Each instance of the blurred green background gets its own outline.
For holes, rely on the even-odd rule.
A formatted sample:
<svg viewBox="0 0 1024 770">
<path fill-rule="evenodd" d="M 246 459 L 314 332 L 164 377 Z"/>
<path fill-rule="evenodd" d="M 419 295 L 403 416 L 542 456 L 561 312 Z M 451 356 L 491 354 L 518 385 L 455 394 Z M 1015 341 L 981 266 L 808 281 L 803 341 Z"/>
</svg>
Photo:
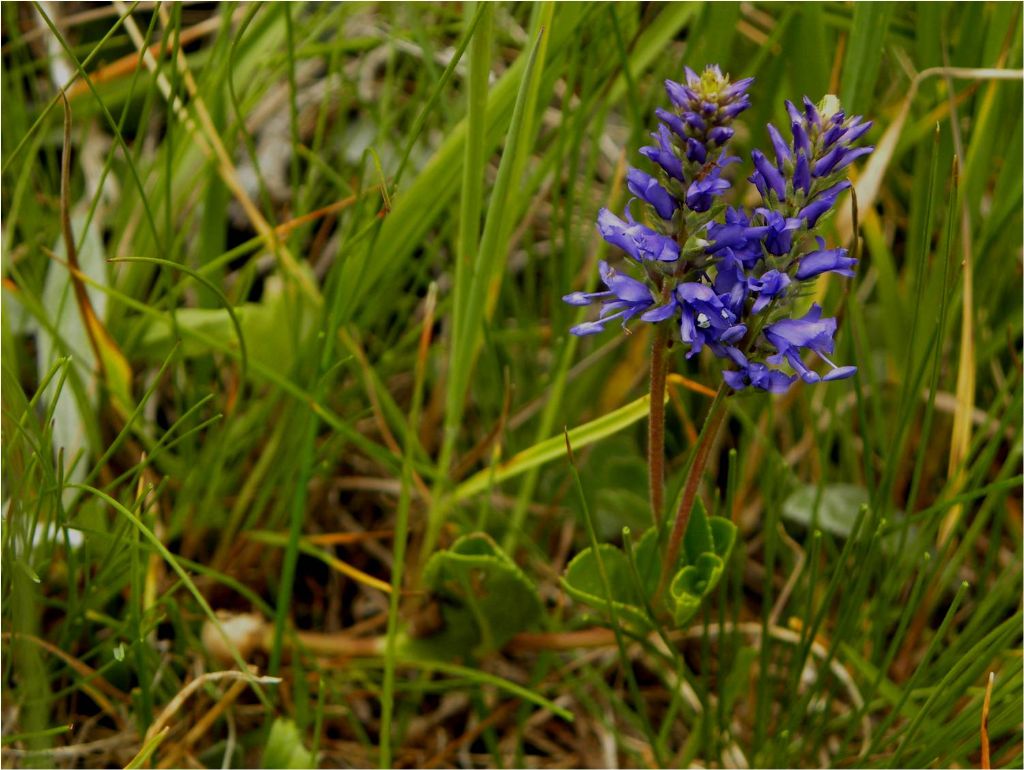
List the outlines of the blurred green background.
<svg viewBox="0 0 1024 770">
<path fill-rule="evenodd" d="M 138 3 L 3 4 L 2 93 L 3 763 L 7 766 L 589 766 L 1019 766 L 1021 760 L 1022 42 L 1019 3 L 625 3 L 608 4 Z M 646 526 L 646 330 L 579 339 L 566 334 L 579 313 L 559 298 L 592 283 L 605 250 L 593 224 L 599 207 L 623 208 L 625 164 L 637 164 L 668 79 L 708 63 L 757 80 L 733 149 L 746 160 L 784 116 L 783 100 L 838 94 L 847 110 L 873 120 L 874 155 L 856 167 L 857 231 L 849 195 L 828 227 L 832 241 L 860 249 L 856 279 L 818 283 L 818 299 L 840 316 L 837 358 L 861 367 L 854 380 L 734 400 L 703 491 L 709 508 L 739 525 L 740 537 L 717 597 L 674 639 L 685 665 L 673 669 L 657 645 L 631 644 L 632 697 L 614 646 L 589 647 L 585 611 L 565 597 L 557 578 L 587 539 L 561 441 L 563 427 L 587 426 L 576 459 L 601 539 Z M 546 649 L 517 645 L 481 659 L 399 661 L 382 650 L 392 580 L 405 589 L 389 607 L 396 628 L 429 637 L 438 631 L 418 578 L 428 552 L 478 530 L 502 544 L 543 599 Z M 720 372 L 713 357 L 675 357 L 668 412 L 669 488 L 675 490 Z M 210 614 L 230 613 L 235 651 L 282 681 L 260 686 L 206 675 L 241 662 L 216 652 Z M 732 203 L 751 203 L 739 171 L 733 169 Z M 239 630 L 237 613 L 253 613 L 251 637 Z"/>
</svg>

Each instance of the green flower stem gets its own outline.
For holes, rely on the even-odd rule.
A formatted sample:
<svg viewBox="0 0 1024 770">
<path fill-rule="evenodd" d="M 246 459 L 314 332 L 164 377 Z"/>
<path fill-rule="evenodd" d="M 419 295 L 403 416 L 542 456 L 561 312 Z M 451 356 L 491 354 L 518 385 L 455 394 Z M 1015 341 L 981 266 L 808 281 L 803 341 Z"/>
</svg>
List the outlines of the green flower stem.
<svg viewBox="0 0 1024 770">
<path fill-rule="evenodd" d="M 661 575 L 653 604 L 658 607 L 658 602 L 673 572 L 673 566 L 677 561 L 684 534 L 687 528 L 699 484 L 710 453 L 710 449 L 717 435 L 725 415 L 726 385 L 722 383 L 712 403 L 698 439 L 697 446 L 687 474 L 686 483 L 662 564 Z"/>
<path fill-rule="evenodd" d="M 652 350 L 650 376 L 650 392 L 648 444 L 648 464 L 651 510 L 653 523 L 656 529 L 660 529 L 664 508 L 664 446 L 665 424 L 665 398 L 667 365 L 666 356 L 670 327 L 666 324 L 657 324 Z"/>
</svg>

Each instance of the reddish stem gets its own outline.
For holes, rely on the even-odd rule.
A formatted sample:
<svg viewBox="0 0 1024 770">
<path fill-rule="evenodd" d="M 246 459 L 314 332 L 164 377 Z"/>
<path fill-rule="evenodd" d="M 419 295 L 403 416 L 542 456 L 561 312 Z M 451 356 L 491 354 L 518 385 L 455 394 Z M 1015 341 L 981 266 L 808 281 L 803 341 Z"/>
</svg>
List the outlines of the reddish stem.
<svg viewBox="0 0 1024 770">
<path fill-rule="evenodd" d="M 697 492 L 711 449 L 725 415 L 725 385 L 723 384 L 716 395 L 700 434 L 694 456 L 689 469 L 680 505 L 678 509 L 670 538 L 662 565 L 661 575 L 654 602 L 656 606 L 673 572 L 673 568 L 677 561 Z"/>
</svg>

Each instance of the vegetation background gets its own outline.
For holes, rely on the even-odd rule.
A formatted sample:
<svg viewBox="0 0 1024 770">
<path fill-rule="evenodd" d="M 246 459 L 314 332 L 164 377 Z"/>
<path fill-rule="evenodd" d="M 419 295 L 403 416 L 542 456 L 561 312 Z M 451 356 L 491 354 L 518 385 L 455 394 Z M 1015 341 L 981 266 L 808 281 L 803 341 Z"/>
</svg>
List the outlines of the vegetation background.
<svg viewBox="0 0 1024 770">
<path fill-rule="evenodd" d="M 940 766 L 1021 766 L 1021 546 L 1022 35 L 1020 3 L 245 4 L 241 3 L 3 3 L 2 90 L 3 765 L 12 766 Z M 741 533 L 721 584 L 694 621 L 659 645 L 635 639 L 623 650 L 559 586 L 564 565 L 588 543 L 560 432 L 570 426 L 586 503 L 602 541 L 646 527 L 645 418 L 647 330 L 577 340 L 566 333 L 579 314 L 559 297 L 591 282 L 605 250 L 593 227 L 598 207 L 624 204 L 623 173 L 653 126 L 663 80 L 709 63 L 758 80 L 735 147 L 746 159 L 789 98 L 837 93 L 848 110 L 875 119 L 873 156 L 856 170 L 857 219 L 848 196 L 831 224 L 833 242 L 857 242 L 862 262 L 849 288 L 822 280 L 818 296 L 840 312 L 839 359 L 860 365 L 856 380 L 734 400 L 703 490 L 708 508 L 735 521 Z M 415 656 L 381 639 L 449 639 L 421 582 L 424 557 L 463 534 L 485 531 L 503 546 L 544 602 L 543 619 L 497 652 L 472 656 L 457 644 Z M 676 488 L 719 373 L 713 358 L 673 361 L 668 438 L 670 490 Z M 243 656 L 268 680 L 240 673 Z M 504 596 L 484 614 L 516 610 Z"/>
</svg>

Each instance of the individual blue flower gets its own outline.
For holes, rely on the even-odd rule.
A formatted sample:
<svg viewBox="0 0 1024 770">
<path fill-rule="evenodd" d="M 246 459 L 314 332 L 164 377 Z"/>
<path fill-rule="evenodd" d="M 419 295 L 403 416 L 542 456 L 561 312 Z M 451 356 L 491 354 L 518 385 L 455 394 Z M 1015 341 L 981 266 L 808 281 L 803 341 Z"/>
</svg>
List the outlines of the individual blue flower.
<svg viewBox="0 0 1024 770">
<path fill-rule="evenodd" d="M 650 135 L 657 141 L 657 146 L 646 146 L 640 148 L 640 153 L 656 163 L 671 177 L 679 181 L 684 181 L 682 163 L 675 151 L 669 129 L 663 124 L 659 124 L 658 131 Z"/>
<path fill-rule="evenodd" d="M 725 126 L 717 126 L 709 130 L 708 134 L 708 138 L 711 143 L 718 147 L 722 147 L 734 136 L 735 132 L 731 127 Z"/>
<path fill-rule="evenodd" d="M 778 212 L 763 208 L 759 208 L 755 211 L 763 217 L 767 230 L 763 238 L 763 242 L 768 252 L 776 256 L 780 256 L 788 254 L 792 247 L 794 233 L 798 232 L 803 226 L 803 221 L 799 218 L 785 217 Z"/>
<path fill-rule="evenodd" d="M 678 136 L 685 142 L 688 138 L 687 131 L 687 126 L 681 117 L 663 108 L 656 108 L 655 115 Z"/>
<path fill-rule="evenodd" d="M 785 296 L 788 287 L 791 283 L 791 279 L 788 274 L 773 269 L 765 272 L 758 278 L 748 279 L 747 283 L 750 291 L 759 295 L 753 304 L 750 311 L 752 315 L 758 315 L 772 300 Z"/>
<path fill-rule="evenodd" d="M 716 265 L 716 274 L 713 284 L 715 292 L 729 310 L 738 317 L 744 313 L 744 304 L 749 294 L 756 294 L 757 298 L 749 310 L 750 315 L 757 315 L 774 299 L 784 297 L 788 288 L 792 281 L 789 275 L 774 269 L 766 271 L 759 277 L 748 276 L 744 272 L 741 264 L 731 249 L 726 249 Z"/>
<path fill-rule="evenodd" d="M 805 94 L 802 98 L 802 102 L 804 106 L 804 114 L 808 122 L 820 130 L 821 126 L 821 117 L 818 112 L 817 108 L 811 100 Z"/>
<path fill-rule="evenodd" d="M 638 262 L 650 261 L 673 262 L 679 259 L 680 249 L 675 240 L 634 221 L 627 206 L 626 214 L 628 222 L 621 220 L 606 208 L 600 210 L 597 223 L 599 231 L 604 240 L 621 249 Z"/>
<path fill-rule="evenodd" d="M 749 218 L 742 208 L 728 207 L 725 212 L 725 223 L 712 222 L 708 224 L 707 231 L 710 244 L 706 251 L 713 256 L 727 249 L 731 249 L 736 258 L 740 260 L 746 269 L 751 269 L 763 257 L 761 242 L 768 232 L 767 225 L 752 226 Z"/>
<path fill-rule="evenodd" d="M 702 213 L 708 211 L 713 204 L 714 198 L 723 194 L 730 187 L 730 183 L 720 178 L 721 166 L 717 164 L 707 175 L 694 181 L 687 190 L 685 200 L 687 207 L 693 211 Z"/>
<path fill-rule="evenodd" d="M 776 157 L 776 162 L 777 168 L 783 168 L 786 161 L 792 159 L 792 154 L 788 145 L 774 125 L 768 122 L 767 128 Z"/>
<path fill-rule="evenodd" d="M 838 197 L 842 192 L 851 187 L 851 183 L 847 180 L 843 180 L 835 185 L 816 194 L 811 201 L 798 212 L 798 217 L 804 220 L 809 228 L 813 228 L 821 217 L 833 208 Z"/>
<path fill-rule="evenodd" d="M 787 361 L 797 374 L 807 383 L 815 383 L 823 379 L 827 381 L 841 379 L 852 376 L 858 369 L 854 366 L 839 367 L 827 357 L 835 350 L 833 337 L 836 329 L 836 318 L 821 318 L 822 309 L 815 303 L 802 319 L 783 319 L 767 326 L 764 331 L 764 336 L 775 348 L 777 353 L 765 359 L 769 364 L 780 364 L 783 360 Z M 800 349 L 806 349 L 815 353 L 831 367 L 831 371 L 823 378 L 815 372 L 807 368 L 800 355 Z"/>
<path fill-rule="evenodd" d="M 762 193 L 762 197 L 767 201 L 767 190 L 774 192 L 780 202 L 786 200 L 786 187 L 784 175 L 758 150 L 753 150 L 751 156 L 756 169 L 751 179 Z"/>
<path fill-rule="evenodd" d="M 799 265 L 795 275 L 796 279 L 801 281 L 810 279 L 827 272 L 834 272 L 849 277 L 855 276 L 852 268 L 856 265 L 857 260 L 848 256 L 848 250 L 844 248 L 826 249 L 824 239 L 820 237 L 816 238 L 819 248 L 800 257 Z"/>
<path fill-rule="evenodd" d="M 796 152 L 796 161 L 794 165 L 793 176 L 793 186 L 795 191 L 799 191 L 806 195 L 810 194 L 812 183 L 810 168 L 810 164 L 806 154 L 802 149 Z"/>
<path fill-rule="evenodd" d="M 722 370 L 723 378 L 728 386 L 737 391 L 742 390 L 749 386 L 771 393 L 786 393 L 796 379 L 796 375 L 787 375 L 780 370 L 771 368 L 762 363 L 756 362 L 747 362 L 738 370 Z"/>
<path fill-rule="evenodd" d="M 652 206 L 661 218 L 665 220 L 671 220 L 679 205 L 678 201 L 650 175 L 636 168 L 630 168 L 627 173 L 627 187 L 632 193 Z"/>
<path fill-rule="evenodd" d="M 814 177 L 824 177 L 841 170 L 849 165 L 858 158 L 871 153 L 874 148 L 870 146 L 852 149 L 842 144 L 837 144 L 813 164 L 812 173 Z"/>
<path fill-rule="evenodd" d="M 687 137 L 685 141 L 686 153 L 686 158 L 690 161 L 703 165 L 707 160 L 708 152 L 706 147 L 702 143 L 691 137 Z"/>
<path fill-rule="evenodd" d="M 596 301 L 603 303 L 598 320 L 579 324 L 571 328 L 570 332 L 577 336 L 586 336 L 604 331 L 604 324 L 621 317 L 624 330 L 627 321 L 655 305 L 655 300 L 648 286 L 641 282 L 617 272 L 602 260 L 599 265 L 600 275 L 608 291 L 591 293 L 574 292 L 564 296 L 562 300 L 571 305 L 580 306 L 589 305 Z"/>
<path fill-rule="evenodd" d="M 621 248 L 630 256 L 639 263 L 650 261 L 671 263 L 679 260 L 680 249 L 675 240 L 635 221 L 627 204 L 625 214 L 628 221 L 623 221 L 606 209 L 600 211 L 598 221 L 598 228 L 605 240 Z"/>
<path fill-rule="evenodd" d="M 674 81 L 667 79 L 664 84 L 668 95 L 674 105 L 682 110 L 693 110 L 695 105 L 699 100 L 697 93 L 691 88 Z M 699 76 L 698 78 L 688 66 L 685 69 L 689 81 L 694 80 L 688 77 L 692 74 L 697 81 L 699 81 Z M 696 82 L 692 84 L 699 88 L 699 82 Z"/>
<path fill-rule="evenodd" d="M 803 122 L 796 120 L 791 125 L 791 131 L 793 138 L 793 145 L 794 149 L 808 156 L 813 155 L 813 148 L 808 129 Z M 787 101 L 787 107 L 793 107 L 791 103 Z"/>
<path fill-rule="evenodd" d="M 829 148 L 838 141 L 850 145 L 865 134 L 873 125 L 872 121 L 861 122 L 861 116 L 855 116 L 849 121 L 844 121 L 845 114 L 841 111 L 833 115 L 830 126 L 823 136 L 824 147 Z"/>
<path fill-rule="evenodd" d="M 678 311 L 678 303 L 674 292 L 669 295 L 668 300 L 664 303 L 647 311 L 641 315 L 641 320 L 645 322 L 655 323 L 669 319 Z"/>
<path fill-rule="evenodd" d="M 744 272 L 742 263 L 732 249 L 726 247 L 716 265 L 716 273 L 713 284 L 715 292 L 730 311 L 736 315 L 742 313 L 743 306 L 748 295 L 750 281 Z"/>
<path fill-rule="evenodd" d="M 729 343 L 740 340 L 746 332 L 746 325 L 736 323 L 736 315 L 726 308 L 724 304 L 712 288 L 704 284 L 695 282 L 680 283 L 676 288 L 676 299 L 681 310 L 681 340 L 691 346 L 685 357 L 690 358 L 700 352 L 705 344 L 720 343 Z"/>
</svg>

